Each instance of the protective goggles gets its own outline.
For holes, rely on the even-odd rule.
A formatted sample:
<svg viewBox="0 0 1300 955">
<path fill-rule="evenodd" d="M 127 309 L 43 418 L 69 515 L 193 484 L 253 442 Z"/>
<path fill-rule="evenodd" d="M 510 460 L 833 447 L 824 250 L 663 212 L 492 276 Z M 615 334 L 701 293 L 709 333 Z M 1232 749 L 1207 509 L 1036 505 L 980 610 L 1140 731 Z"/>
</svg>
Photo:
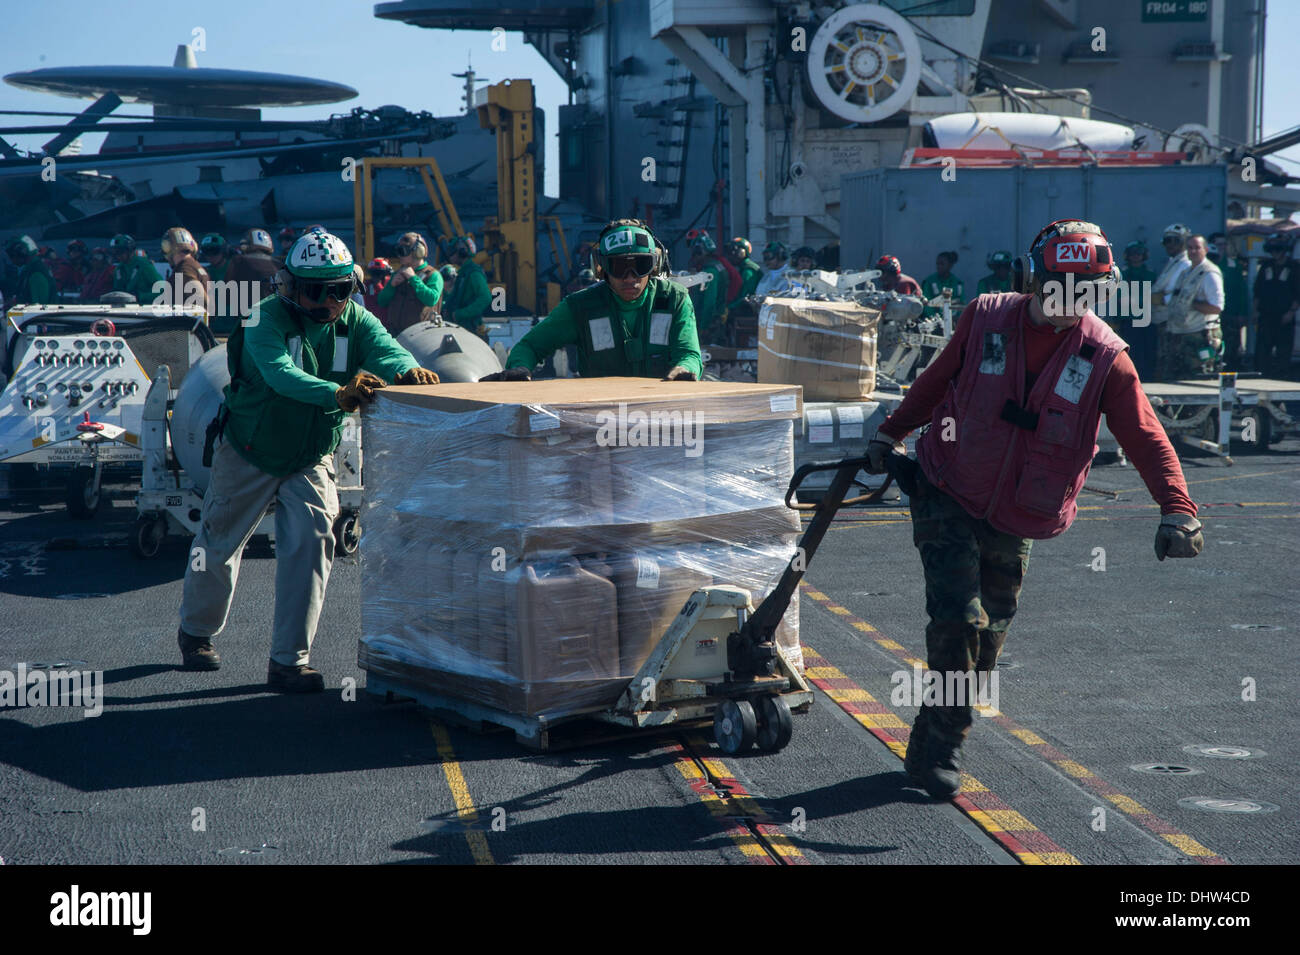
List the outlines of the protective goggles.
<svg viewBox="0 0 1300 955">
<path fill-rule="evenodd" d="M 412 255 L 419 246 L 412 244 L 400 244 L 396 246 L 396 252 L 399 257 L 404 257 Z"/>
<path fill-rule="evenodd" d="M 329 281 L 306 281 L 298 280 L 297 287 L 300 294 L 308 300 L 314 302 L 320 302 L 330 299 L 340 302 L 346 302 L 354 292 L 354 285 L 352 276 L 341 280 Z"/>
<path fill-rule="evenodd" d="M 648 255 L 632 255 L 630 256 L 619 256 L 608 258 L 606 262 L 606 269 L 612 277 L 620 279 L 648 276 L 654 267 L 654 256 Z"/>
</svg>

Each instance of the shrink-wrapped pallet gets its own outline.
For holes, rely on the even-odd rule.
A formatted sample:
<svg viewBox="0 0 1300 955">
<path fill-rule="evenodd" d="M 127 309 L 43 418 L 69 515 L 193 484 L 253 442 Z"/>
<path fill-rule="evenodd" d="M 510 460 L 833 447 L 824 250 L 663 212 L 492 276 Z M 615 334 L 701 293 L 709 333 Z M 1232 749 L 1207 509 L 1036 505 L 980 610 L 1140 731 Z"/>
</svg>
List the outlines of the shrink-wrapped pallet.
<svg viewBox="0 0 1300 955">
<path fill-rule="evenodd" d="M 770 591 L 794 553 L 800 522 L 782 501 L 793 469 L 793 422 L 801 413 L 798 387 L 637 379 L 591 379 L 392 388 L 383 389 L 364 419 L 366 501 L 362 516 L 362 667 L 393 681 L 522 716 L 562 716 L 613 704 L 693 591 L 719 583 L 749 588 L 756 604 Z M 793 602 L 778 631 L 778 642 L 790 663 L 800 667 L 797 602 Z"/>
</svg>

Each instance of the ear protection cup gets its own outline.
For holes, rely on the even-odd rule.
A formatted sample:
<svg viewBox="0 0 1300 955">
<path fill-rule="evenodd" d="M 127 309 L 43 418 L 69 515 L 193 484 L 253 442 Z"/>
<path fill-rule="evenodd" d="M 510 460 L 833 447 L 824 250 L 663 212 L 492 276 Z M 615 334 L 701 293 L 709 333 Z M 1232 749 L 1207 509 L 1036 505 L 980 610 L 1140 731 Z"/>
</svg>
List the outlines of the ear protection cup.
<svg viewBox="0 0 1300 955">
<path fill-rule="evenodd" d="M 408 235 L 415 235 L 415 241 L 412 247 L 413 251 L 419 259 L 423 260 L 427 258 L 428 254 L 428 246 L 426 241 L 422 234 L 418 233 L 406 233 L 397 241 L 399 246 L 401 243 L 401 239 Z"/>
<path fill-rule="evenodd" d="M 293 301 L 296 297 L 296 279 L 286 268 L 282 268 L 275 273 L 272 280 L 273 289 L 278 296 Z"/>
<path fill-rule="evenodd" d="M 1026 254 L 1020 254 L 1013 260 L 1011 278 L 1012 288 L 1014 292 L 1034 294 L 1038 289 L 1039 272 L 1035 267 L 1034 257 Z"/>
</svg>

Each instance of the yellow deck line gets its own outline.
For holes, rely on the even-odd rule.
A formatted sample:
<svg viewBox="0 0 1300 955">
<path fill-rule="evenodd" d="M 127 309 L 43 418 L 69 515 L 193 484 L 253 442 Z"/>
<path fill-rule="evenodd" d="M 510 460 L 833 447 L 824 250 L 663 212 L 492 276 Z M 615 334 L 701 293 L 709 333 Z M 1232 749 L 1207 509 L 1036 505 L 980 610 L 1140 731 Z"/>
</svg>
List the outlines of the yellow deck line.
<svg viewBox="0 0 1300 955">
<path fill-rule="evenodd" d="M 478 815 L 453 748 L 446 728 L 439 723 L 431 722 L 430 729 L 435 740 L 440 761 L 462 823 L 472 824 L 478 822 Z M 468 830 L 464 833 L 476 865 L 490 865 L 495 864 L 484 833 L 476 830 Z"/>
</svg>

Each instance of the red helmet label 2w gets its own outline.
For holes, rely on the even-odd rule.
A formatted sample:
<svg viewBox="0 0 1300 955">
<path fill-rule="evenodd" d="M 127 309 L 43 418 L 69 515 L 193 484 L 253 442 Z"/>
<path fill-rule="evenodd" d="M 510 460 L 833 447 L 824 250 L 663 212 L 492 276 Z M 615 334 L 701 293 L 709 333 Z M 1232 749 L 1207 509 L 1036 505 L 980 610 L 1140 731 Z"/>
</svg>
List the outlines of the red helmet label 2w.
<svg viewBox="0 0 1300 955">
<path fill-rule="evenodd" d="M 1059 242 L 1049 248 L 1055 251 L 1056 265 L 1071 263 L 1089 264 L 1092 260 L 1089 242 Z"/>
</svg>

